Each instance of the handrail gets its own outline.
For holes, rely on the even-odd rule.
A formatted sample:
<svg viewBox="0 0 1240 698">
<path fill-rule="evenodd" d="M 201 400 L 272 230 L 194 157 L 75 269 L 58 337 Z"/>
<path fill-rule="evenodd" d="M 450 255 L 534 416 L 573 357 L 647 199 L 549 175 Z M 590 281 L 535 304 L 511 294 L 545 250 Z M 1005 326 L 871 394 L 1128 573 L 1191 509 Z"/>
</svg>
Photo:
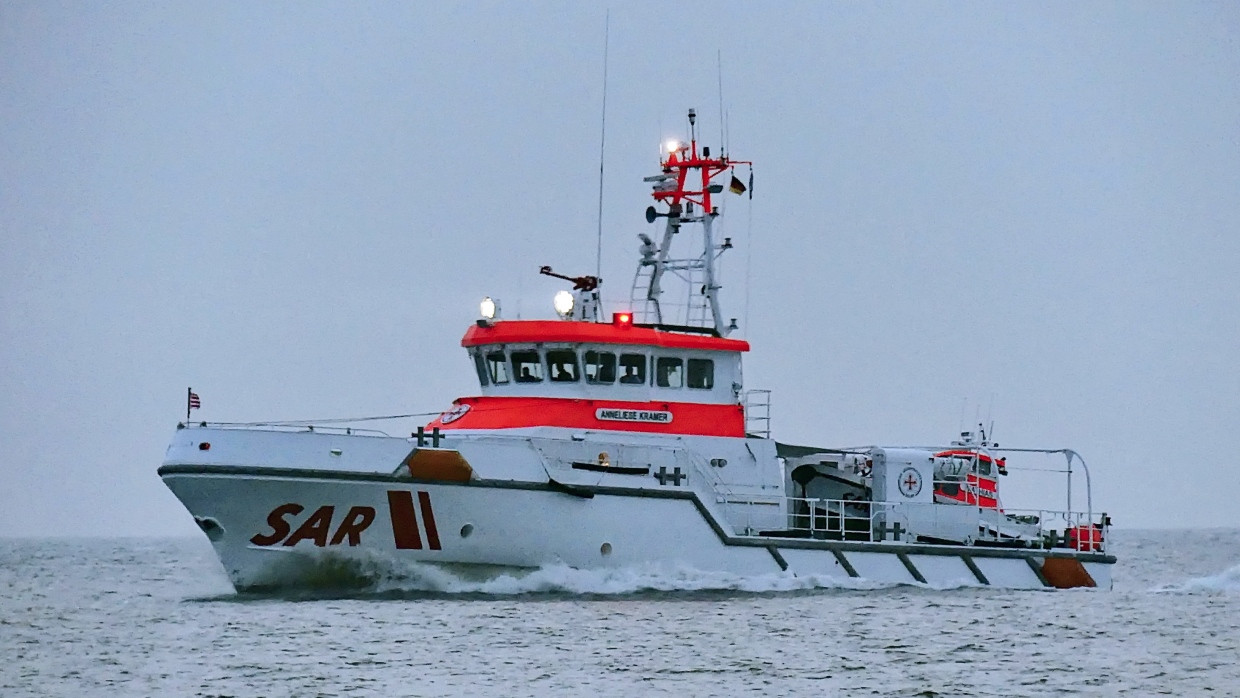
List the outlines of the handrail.
<svg viewBox="0 0 1240 698">
<path fill-rule="evenodd" d="M 1061 454 L 1066 457 L 1066 471 L 1053 471 L 1067 473 L 1067 509 L 1072 510 L 1072 459 L 1079 461 L 1085 473 L 1086 485 L 1086 510 L 1092 522 L 1092 485 L 1090 473 L 1086 463 L 1079 453 L 1069 448 L 1046 449 L 1030 448 L 1005 448 L 980 444 L 954 444 L 947 446 L 860 446 L 846 447 L 842 449 L 831 449 L 831 453 L 851 453 L 864 454 L 878 448 L 903 448 L 927 450 L 936 452 L 959 449 L 973 451 L 987 455 L 994 453 L 1024 453 Z"/>
<path fill-rule="evenodd" d="M 768 389 L 752 389 L 744 392 L 743 397 L 743 403 L 745 426 L 745 433 L 764 438 L 771 438 L 771 399 L 772 391 Z"/>
<path fill-rule="evenodd" d="M 982 507 L 921 502 L 886 502 L 784 497 L 784 512 L 789 518 L 788 533 L 802 531 L 810 537 L 833 536 L 865 542 L 883 542 L 893 530 L 892 523 L 898 521 L 898 531 L 919 534 L 917 530 L 909 531 L 910 514 L 931 508 L 932 514 L 973 512 L 977 518 L 977 535 L 955 543 L 961 545 L 1011 544 L 1021 542 L 1032 548 L 1066 547 L 1097 552 L 1103 552 L 1109 540 L 1109 523 L 1104 513 L 1095 524 L 1093 511 L 1034 509 L 995 509 Z M 743 496 L 723 496 L 721 504 L 749 504 Z M 725 506 L 731 517 L 742 512 Z M 1095 541 L 1092 530 L 1097 530 L 1101 536 Z M 750 514 L 746 506 L 744 512 L 747 522 Z M 1089 536 L 1087 541 L 1080 540 L 1082 535 Z M 1063 521 L 1062 527 L 1051 523 Z M 748 536 L 754 533 L 746 529 Z M 803 505 L 804 513 L 797 504 Z"/>
<path fill-rule="evenodd" d="M 1092 486 L 1090 472 L 1086 463 L 1079 453 L 1070 448 L 1052 449 L 1006 448 L 999 448 L 995 447 L 987 450 L 998 452 L 1012 452 L 1052 454 L 1059 453 L 1065 455 L 1067 471 L 1067 506 L 1070 511 L 1072 507 L 1072 500 L 1071 496 L 1072 486 L 1072 459 L 1079 461 L 1085 474 L 1087 499 L 1086 510 L 1089 515 L 1089 519 L 1092 523 Z"/>
<path fill-rule="evenodd" d="M 316 424 L 266 423 L 258 422 L 248 423 L 208 422 L 204 421 L 190 424 L 179 423 L 177 428 L 210 428 L 230 430 L 243 430 L 312 433 L 339 434 L 350 435 L 391 437 L 389 433 L 379 430 L 353 427 Z"/>
</svg>

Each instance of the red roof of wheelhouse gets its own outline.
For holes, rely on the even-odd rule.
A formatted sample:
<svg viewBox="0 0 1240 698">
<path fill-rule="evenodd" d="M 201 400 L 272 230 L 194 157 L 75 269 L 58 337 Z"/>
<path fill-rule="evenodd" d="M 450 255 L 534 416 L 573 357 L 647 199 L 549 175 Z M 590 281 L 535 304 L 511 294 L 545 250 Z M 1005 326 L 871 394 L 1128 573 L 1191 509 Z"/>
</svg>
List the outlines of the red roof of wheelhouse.
<svg viewBox="0 0 1240 698">
<path fill-rule="evenodd" d="M 473 325 L 467 330 L 460 344 L 464 347 L 494 344 L 555 342 L 639 345 L 671 348 L 747 352 L 750 348 L 748 341 L 685 333 L 671 332 L 625 324 L 610 324 L 576 321 L 538 320 L 507 320 L 494 322 L 488 326 Z"/>
</svg>

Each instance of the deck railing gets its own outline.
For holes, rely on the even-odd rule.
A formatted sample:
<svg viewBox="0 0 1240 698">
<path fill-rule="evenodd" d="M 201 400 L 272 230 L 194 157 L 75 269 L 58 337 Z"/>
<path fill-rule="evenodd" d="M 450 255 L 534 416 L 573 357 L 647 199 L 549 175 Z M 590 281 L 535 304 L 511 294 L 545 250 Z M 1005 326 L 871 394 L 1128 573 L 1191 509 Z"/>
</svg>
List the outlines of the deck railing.
<svg viewBox="0 0 1240 698">
<path fill-rule="evenodd" d="M 178 428 L 208 428 L 217 429 L 314 433 L 369 436 L 390 437 L 390 434 L 380 430 L 318 423 L 264 422 L 237 423 L 221 422 L 204 422 L 185 424 L 178 424 Z"/>
<path fill-rule="evenodd" d="M 891 542 L 1051 549 L 1060 548 L 1092 552 L 1105 552 L 1109 537 L 1109 516 L 1088 512 L 1039 509 L 990 509 L 973 506 L 922 502 L 881 502 L 796 498 L 784 498 L 787 526 L 781 529 L 761 530 L 756 526 L 749 500 L 743 497 L 724 497 L 722 502 L 733 530 L 741 535 L 863 542 Z"/>
</svg>

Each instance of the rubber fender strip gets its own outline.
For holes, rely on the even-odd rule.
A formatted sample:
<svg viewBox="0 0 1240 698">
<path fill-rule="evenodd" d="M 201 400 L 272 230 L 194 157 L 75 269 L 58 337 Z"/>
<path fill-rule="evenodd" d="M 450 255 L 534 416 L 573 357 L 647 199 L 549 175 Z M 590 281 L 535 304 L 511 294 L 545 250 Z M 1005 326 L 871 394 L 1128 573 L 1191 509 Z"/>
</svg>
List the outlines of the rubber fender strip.
<svg viewBox="0 0 1240 698">
<path fill-rule="evenodd" d="M 559 492 L 584 499 L 591 499 L 595 496 L 593 491 L 590 490 L 561 483 L 553 479 L 548 479 L 548 486 L 552 489 Z"/>
<path fill-rule="evenodd" d="M 918 583 L 926 584 L 927 582 L 925 578 L 915 566 L 906 553 L 901 552 L 896 554 L 898 558 L 913 577 Z"/>
<path fill-rule="evenodd" d="M 635 467 L 631 466 L 610 466 L 597 463 L 583 462 L 572 462 L 570 466 L 574 469 L 605 473 L 631 475 L 646 475 L 650 473 L 650 466 Z"/>
<path fill-rule="evenodd" d="M 979 583 L 986 585 L 991 585 L 988 579 L 982 572 L 970 555 L 961 555 L 960 558 L 975 576 Z"/>
<path fill-rule="evenodd" d="M 860 576 L 855 569 L 840 550 L 832 548 L 832 551 L 837 561 L 848 574 L 852 578 L 856 578 Z"/>
</svg>

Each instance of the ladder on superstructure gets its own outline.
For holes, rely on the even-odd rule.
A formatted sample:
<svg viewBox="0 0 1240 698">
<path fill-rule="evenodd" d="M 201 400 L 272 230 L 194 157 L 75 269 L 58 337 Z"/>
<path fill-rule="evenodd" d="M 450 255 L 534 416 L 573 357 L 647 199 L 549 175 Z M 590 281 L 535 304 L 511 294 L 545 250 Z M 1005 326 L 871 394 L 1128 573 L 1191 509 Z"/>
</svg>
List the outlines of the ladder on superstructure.
<svg viewBox="0 0 1240 698">
<path fill-rule="evenodd" d="M 674 325 L 709 328 L 714 325 L 708 298 L 699 291 L 706 282 L 706 275 L 701 260 L 670 260 L 664 264 L 665 273 L 671 273 L 685 286 L 686 296 L 683 302 L 668 302 L 666 295 L 662 301 L 650 295 L 650 284 L 655 272 L 655 264 L 639 263 L 631 289 L 630 302 L 636 323 L 654 325 Z"/>
</svg>

